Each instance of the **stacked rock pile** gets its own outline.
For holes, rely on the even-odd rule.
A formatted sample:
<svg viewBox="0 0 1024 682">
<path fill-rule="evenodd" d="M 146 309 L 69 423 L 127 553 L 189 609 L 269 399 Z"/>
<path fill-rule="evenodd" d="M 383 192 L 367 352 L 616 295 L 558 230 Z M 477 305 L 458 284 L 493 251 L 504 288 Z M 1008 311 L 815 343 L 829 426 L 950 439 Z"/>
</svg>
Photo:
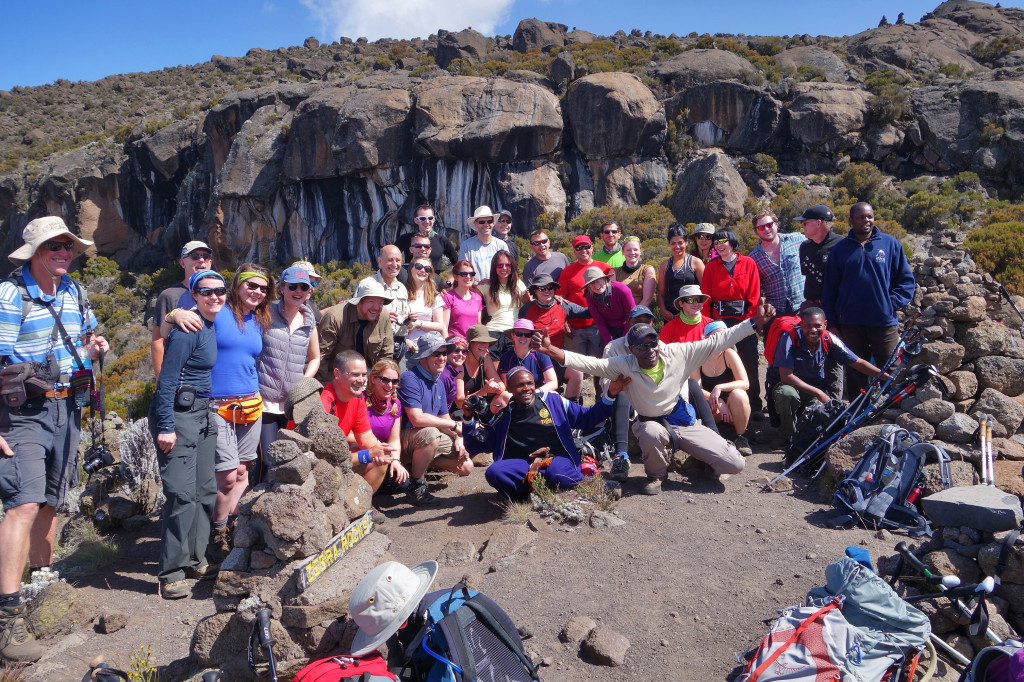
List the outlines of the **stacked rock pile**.
<svg viewBox="0 0 1024 682">
<path fill-rule="evenodd" d="M 345 620 L 351 591 L 371 568 L 384 560 L 391 543 L 385 535 L 371 531 L 337 562 L 304 589 L 297 578 L 303 562 L 323 551 L 332 538 L 370 511 L 371 489 L 364 479 L 352 472 L 348 443 L 336 420 L 325 413 L 319 395 L 322 386 L 313 379 L 303 379 L 291 391 L 287 405 L 297 426 L 294 431 L 284 429 L 268 451 L 272 466 L 265 481 L 248 492 L 241 501 L 234 531 L 234 548 L 222 565 L 212 596 L 218 613 L 197 623 L 190 654 L 197 665 L 220 668 L 227 680 L 255 680 L 246 660 L 246 646 L 256 610 L 271 608 L 271 632 L 276 641 L 274 649 L 282 679 L 300 669 L 309 659 L 347 645 L 353 633 Z"/>
<path fill-rule="evenodd" d="M 1021 340 L 1021 319 L 1005 301 L 998 282 L 988 273 L 980 272 L 969 253 L 960 246 L 967 234 L 953 229 L 934 232 L 927 257 L 916 256 L 911 262 L 918 285 L 911 304 L 899 314 L 902 323 L 917 316 L 915 324 L 924 328 L 925 343 L 922 352 L 911 360 L 911 364 L 934 364 L 941 380 L 924 387 L 885 414 L 882 422 L 894 423 L 944 447 L 951 456 L 954 486 L 972 485 L 979 480 L 976 469 L 980 462 L 980 452 L 976 444 L 980 413 L 992 416 L 996 486 L 1021 497 L 1024 493 L 1021 464 L 1024 459 L 1024 434 L 1018 433 L 1024 420 L 1024 344 Z M 863 454 L 865 445 L 876 438 L 885 425 L 874 425 L 857 430 L 831 448 L 827 456 L 830 471 L 837 481 L 849 473 Z M 927 482 L 938 482 L 937 472 L 931 471 Z M 925 494 L 936 492 L 937 486 L 925 486 Z M 1024 306 L 1024 299 L 1015 296 L 1018 309 Z"/>
</svg>

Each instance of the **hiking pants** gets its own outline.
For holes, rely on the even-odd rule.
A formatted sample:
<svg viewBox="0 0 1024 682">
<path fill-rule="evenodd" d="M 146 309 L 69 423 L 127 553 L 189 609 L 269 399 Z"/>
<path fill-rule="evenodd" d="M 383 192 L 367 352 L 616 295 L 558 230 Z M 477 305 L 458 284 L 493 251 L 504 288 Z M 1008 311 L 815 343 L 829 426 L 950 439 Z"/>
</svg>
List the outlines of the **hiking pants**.
<svg viewBox="0 0 1024 682">
<path fill-rule="evenodd" d="M 747 392 L 752 414 L 762 412 L 764 404 L 761 397 L 761 383 L 759 369 L 758 334 L 751 334 L 736 343 L 735 348 L 740 358 L 748 377 L 749 385 Z M 722 320 L 730 328 L 742 323 L 748 324 L 748 319 L 723 318 Z"/>
<path fill-rule="evenodd" d="M 744 467 L 744 460 L 734 445 L 710 429 L 700 425 L 671 427 L 682 451 L 700 461 L 710 466 L 716 474 L 732 474 L 741 472 Z M 674 447 L 672 436 L 664 425 L 657 421 L 638 421 L 633 426 L 633 433 L 637 437 L 642 454 L 645 471 L 648 477 L 663 478 L 667 475 L 667 470 Z"/>
<path fill-rule="evenodd" d="M 808 393 L 801 392 L 797 388 L 784 384 L 779 384 L 774 387 L 772 397 L 774 401 L 775 409 L 781 421 L 780 428 L 787 437 L 795 434 L 797 421 L 803 410 L 819 401 L 816 397 Z"/>
<path fill-rule="evenodd" d="M 883 327 L 839 324 L 839 333 L 844 343 L 859 357 L 865 359 L 879 367 L 886 361 L 897 345 L 899 340 L 899 332 L 897 326 Z M 846 380 L 847 398 L 851 401 L 859 395 L 866 387 L 871 378 L 855 370 L 846 372 Z"/>
<path fill-rule="evenodd" d="M 525 481 L 530 468 L 530 461 L 514 458 L 495 461 L 486 468 L 485 477 L 488 483 L 499 492 L 514 497 L 527 497 L 531 491 L 531 485 Z M 551 489 L 577 486 L 583 479 L 581 467 L 565 456 L 553 457 L 548 467 L 540 472 Z"/>
<path fill-rule="evenodd" d="M 211 521 L 217 494 L 217 487 L 214 469 L 217 441 L 217 426 L 208 407 L 209 399 L 197 397 L 191 408 L 184 410 L 176 408 L 174 412 L 176 442 L 170 453 L 164 453 L 157 447 L 158 462 L 166 500 L 163 511 L 162 520 L 160 565 L 158 577 L 162 582 L 173 582 L 185 579 L 184 568 L 203 566 L 211 529 Z M 149 423 L 155 424 L 152 411 Z"/>
</svg>

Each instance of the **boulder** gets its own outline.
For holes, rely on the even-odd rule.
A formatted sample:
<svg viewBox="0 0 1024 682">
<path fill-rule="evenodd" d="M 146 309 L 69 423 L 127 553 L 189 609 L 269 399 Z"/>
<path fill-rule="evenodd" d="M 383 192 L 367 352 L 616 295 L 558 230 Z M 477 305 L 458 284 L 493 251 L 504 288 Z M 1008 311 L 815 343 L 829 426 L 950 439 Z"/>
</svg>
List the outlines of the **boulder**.
<svg viewBox="0 0 1024 682">
<path fill-rule="evenodd" d="M 301 456 L 304 451 L 290 437 L 286 438 L 281 436 L 288 430 L 282 429 L 279 433 L 278 439 L 267 448 L 266 457 L 271 467 L 279 466 L 291 461 Z M 295 433 L 292 430 L 288 433 Z"/>
<path fill-rule="evenodd" d="M 1007 396 L 1018 396 L 1024 393 L 1024 360 L 1014 359 L 1001 356 L 980 357 L 975 363 L 975 368 L 981 390 L 993 389 Z"/>
<path fill-rule="evenodd" d="M 266 481 L 271 482 L 277 482 L 299 484 L 306 480 L 310 473 L 315 462 L 319 460 L 311 454 L 304 454 L 287 462 L 271 468 L 267 475 Z"/>
<path fill-rule="evenodd" d="M 908 412 L 903 412 L 895 419 L 895 423 L 900 427 L 919 434 L 922 440 L 931 440 L 935 434 L 935 429 L 929 422 L 924 419 L 914 416 Z"/>
<path fill-rule="evenodd" d="M 729 157 L 720 152 L 713 152 L 691 163 L 677 180 L 676 189 L 670 200 L 670 207 L 674 216 L 682 223 L 697 222 L 708 222 L 716 224 L 723 220 L 731 222 L 741 219 L 745 213 L 744 204 L 748 194 L 747 186 Z"/>
<path fill-rule="evenodd" d="M 850 135 L 860 131 L 865 125 L 870 93 L 855 86 L 824 83 L 800 83 L 793 86 L 790 94 L 793 98 L 788 107 L 790 116 L 790 130 L 794 138 L 806 146 L 828 152 L 839 151 L 853 147 L 856 143 L 856 138 Z"/>
<path fill-rule="evenodd" d="M 678 91 L 690 85 L 730 79 L 739 79 L 744 72 L 757 73 L 758 69 L 745 59 L 730 51 L 714 49 L 696 49 L 685 51 L 662 62 L 653 69 L 654 74 L 662 80 L 673 85 Z"/>
<path fill-rule="evenodd" d="M 868 444 L 878 438 L 888 425 L 878 424 L 857 429 L 841 439 L 827 450 L 825 457 L 829 469 L 835 480 L 839 481 L 848 476 L 862 457 Z"/>
<path fill-rule="evenodd" d="M 952 416 L 955 412 L 955 408 L 953 404 L 945 401 L 938 398 L 934 398 L 920 403 L 916 405 L 909 410 L 914 416 L 924 420 L 931 424 L 937 424 Z"/>
<path fill-rule="evenodd" d="M 945 376 L 952 384 L 952 390 L 948 397 L 951 400 L 956 401 L 969 400 L 974 398 L 978 392 L 978 381 L 977 377 L 973 372 L 961 371 L 954 371 Z"/>
<path fill-rule="evenodd" d="M 963 555 L 952 549 L 943 549 L 926 554 L 922 561 L 938 575 L 955 575 L 961 578 L 961 582 L 965 584 L 977 582 L 981 576 L 977 565 L 972 558 Z"/>
<path fill-rule="evenodd" d="M 318 412 L 322 414 L 326 414 L 320 399 L 320 394 L 324 386 L 314 378 L 306 377 L 297 382 L 289 391 L 285 404 L 285 414 L 291 417 L 296 424 L 304 424 L 308 418 L 311 412 Z M 308 437 L 308 431 L 299 431 L 300 435 Z"/>
<path fill-rule="evenodd" d="M 478 62 L 487 54 L 488 40 L 486 36 L 472 29 L 468 28 L 459 32 L 452 32 L 445 30 L 439 30 L 437 36 L 437 45 L 435 49 L 435 61 L 440 68 L 447 69 L 453 60 L 459 58 L 472 62 Z"/>
<path fill-rule="evenodd" d="M 937 71 L 943 64 L 955 64 L 967 71 L 982 69 L 981 65 L 969 56 L 969 47 L 979 40 L 979 36 L 947 19 L 933 18 L 914 24 L 895 24 L 865 31 L 845 39 L 849 53 L 874 66 L 866 70 L 892 69 L 919 72 Z"/>
<path fill-rule="evenodd" d="M 575 81 L 569 86 L 567 106 L 568 119 L 578 148 L 586 158 L 625 156 L 657 156 L 665 139 L 666 123 L 664 109 L 651 90 L 634 75 L 620 72 L 592 74 Z"/>
<path fill-rule="evenodd" d="M 956 369 L 961 365 L 964 354 L 964 347 L 950 339 L 938 339 L 924 345 L 922 351 L 915 359 L 915 363 L 935 365 L 938 372 L 944 375 Z"/>
<path fill-rule="evenodd" d="M 954 459 L 949 465 L 952 487 L 971 486 L 975 484 L 978 477 L 975 469 L 971 462 Z M 926 496 L 944 489 L 943 479 L 937 462 L 928 462 L 922 472 L 921 488 Z M 955 457 L 955 453 L 948 453 L 951 457 Z"/>
<path fill-rule="evenodd" d="M 519 83 L 504 79 L 489 79 L 473 77 L 458 77 L 431 80 L 415 90 L 414 138 L 416 149 L 421 154 L 442 159 L 470 159 L 495 162 L 523 160 L 552 153 L 560 146 L 562 131 L 562 117 L 557 98 L 550 92 L 534 84 Z"/>
<path fill-rule="evenodd" d="M 263 522 L 265 528 L 275 537 L 288 541 L 298 541 L 312 525 L 314 512 L 312 503 L 298 492 L 267 492 L 252 505 L 252 515 Z M 279 557 L 285 559 L 291 557 Z"/>
<path fill-rule="evenodd" d="M 1024 584 L 1024 546 L 1016 543 L 1008 554 L 1006 567 L 1000 576 L 1001 581 L 1005 583 Z M 996 569 L 1003 546 L 1003 542 L 994 542 L 985 546 L 979 553 L 977 559 L 982 570 L 988 575 L 997 575 Z M 1021 610 L 1021 604 L 1017 603 L 1014 610 Z"/>
<path fill-rule="evenodd" d="M 1024 406 L 996 390 L 991 388 L 985 388 L 968 413 L 977 419 L 980 413 L 990 414 L 994 416 L 996 421 L 992 428 L 994 437 L 1007 437 L 1013 435 L 1024 421 Z"/>
<path fill-rule="evenodd" d="M 294 139 L 284 133 L 292 123 L 293 114 L 284 103 L 260 107 L 245 123 L 233 141 L 221 170 L 215 192 L 224 197 L 250 197 L 269 198 L 279 189 L 281 182 L 282 164 L 285 153 L 285 141 Z"/>
<path fill-rule="evenodd" d="M 772 151 L 777 145 L 779 140 L 778 132 L 782 122 L 784 109 L 782 103 L 761 88 L 731 80 L 692 85 L 665 101 L 666 118 L 671 121 L 685 111 L 687 115 L 684 125 L 695 127 L 694 134 L 700 126 L 716 131 L 714 143 L 733 149 L 750 152 Z"/>
<path fill-rule="evenodd" d="M 86 592 L 76 589 L 67 582 L 59 581 L 45 586 L 28 606 L 27 617 L 32 627 L 32 631 L 37 637 L 46 638 L 69 634 L 74 629 L 91 622 L 98 616 L 99 608 L 95 602 Z"/>
<path fill-rule="evenodd" d="M 409 82 L 396 80 L 395 84 L 402 83 L 407 87 L 380 88 L 362 87 L 355 85 L 323 89 L 300 104 L 288 134 L 283 166 L 284 176 L 293 181 L 341 176 L 382 166 L 406 163 L 412 159 L 412 97 Z"/>
<path fill-rule="evenodd" d="M 822 73 L 827 81 L 841 83 L 849 80 L 847 74 L 850 68 L 844 61 L 831 51 L 815 46 L 799 46 L 785 49 L 774 57 L 783 68 L 789 68 L 795 71 L 802 66 L 812 67 L 813 69 Z"/>
<path fill-rule="evenodd" d="M 447 566 L 458 566 L 466 564 L 476 560 L 477 556 L 477 551 L 473 543 L 468 540 L 461 538 L 453 538 L 446 543 L 439 554 L 437 560 L 440 565 Z"/>
<path fill-rule="evenodd" d="M 550 68 L 550 79 L 555 85 L 565 82 L 572 81 L 574 77 L 576 65 L 575 59 L 569 51 L 562 51 L 552 60 Z"/>
<path fill-rule="evenodd" d="M 1024 476 L 1022 476 L 1022 468 L 1019 461 L 1009 461 L 997 460 L 993 462 L 994 469 L 993 478 L 997 488 L 1003 491 L 1024 499 Z"/>
<path fill-rule="evenodd" d="M 973 441 L 978 428 L 978 422 L 973 418 L 965 414 L 958 412 L 937 425 L 935 431 L 937 437 L 942 440 L 952 443 L 969 443 Z"/>
<path fill-rule="evenodd" d="M 502 197 L 502 206 L 510 211 L 522 225 L 533 226 L 542 213 L 565 213 L 567 205 L 566 191 L 559 174 L 559 165 L 547 159 L 534 159 L 534 160 L 514 162 L 501 165 L 496 175 L 496 181 Z"/>
<path fill-rule="evenodd" d="M 646 159 L 635 157 L 622 157 L 620 158 L 591 160 L 588 165 L 594 184 L 594 200 L 596 204 L 614 207 L 622 207 L 647 204 L 668 186 L 670 178 L 669 169 L 661 159 Z"/>
<path fill-rule="evenodd" d="M 582 649 L 585 654 L 599 664 L 616 667 L 621 666 L 625 663 L 625 656 L 630 644 L 629 640 L 621 634 L 603 626 L 599 625 L 592 629 L 583 642 Z"/>
<path fill-rule="evenodd" d="M 970 296 L 963 301 L 961 305 L 956 306 L 946 314 L 947 318 L 957 322 L 980 322 L 986 317 L 987 303 L 984 297 L 980 296 Z"/>
<path fill-rule="evenodd" d="M 531 18 L 520 21 L 513 35 L 512 42 L 513 49 L 519 52 L 524 53 L 532 49 L 544 52 L 563 47 L 566 43 L 566 34 L 568 27 L 563 24 L 552 22 L 546 22 L 535 18 Z"/>
<path fill-rule="evenodd" d="M 197 118 L 188 118 L 170 124 L 149 135 L 141 136 L 130 144 L 136 151 L 139 158 L 146 163 L 147 169 L 156 173 L 158 178 L 165 181 L 170 180 L 181 174 L 194 162 L 190 157 L 196 153 L 197 148 L 206 141 Z"/>
<path fill-rule="evenodd" d="M 1019 527 L 1024 517 L 1019 499 L 991 486 L 977 486 L 949 488 L 922 499 L 922 510 L 935 526 L 966 526 L 979 530 L 993 532 L 1008 530 Z"/>
<path fill-rule="evenodd" d="M 597 626 L 596 622 L 591 618 L 583 616 L 578 616 L 569 620 L 559 633 L 559 640 L 566 644 L 578 646 Z"/>
</svg>

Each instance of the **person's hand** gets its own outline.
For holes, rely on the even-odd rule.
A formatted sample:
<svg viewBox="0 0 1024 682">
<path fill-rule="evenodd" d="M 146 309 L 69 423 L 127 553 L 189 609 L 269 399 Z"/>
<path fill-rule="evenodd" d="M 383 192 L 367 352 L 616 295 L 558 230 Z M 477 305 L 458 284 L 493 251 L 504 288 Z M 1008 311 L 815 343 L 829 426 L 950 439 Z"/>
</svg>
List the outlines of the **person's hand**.
<svg viewBox="0 0 1024 682">
<path fill-rule="evenodd" d="M 709 398 L 708 403 L 713 415 L 717 418 L 721 416 L 721 410 L 722 400 L 710 400 Z"/>
<path fill-rule="evenodd" d="M 758 329 L 762 329 L 776 314 L 776 310 L 772 305 L 768 303 L 764 297 L 761 298 L 757 308 L 757 314 L 754 321 Z"/>
<path fill-rule="evenodd" d="M 531 341 L 531 348 L 539 351 L 548 355 L 553 346 L 549 334 L 548 328 L 546 326 L 542 331 L 538 330 L 534 332 Z"/>
<path fill-rule="evenodd" d="M 192 310 L 179 309 L 174 312 L 172 319 L 173 323 L 179 327 L 185 333 L 200 331 L 203 327 L 203 321 L 199 314 Z"/>
<path fill-rule="evenodd" d="M 470 460 L 469 452 L 465 449 L 463 439 L 460 437 L 454 440 L 453 447 L 458 454 L 457 463 L 461 465 Z"/>
<path fill-rule="evenodd" d="M 157 435 L 157 444 L 161 451 L 168 454 L 173 448 L 176 442 L 176 433 L 172 433 L 164 434 L 162 433 Z"/>
<path fill-rule="evenodd" d="M 418 351 L 418 347 L 417 342 L 406 339 L 405 343 L 410 351 L 414 353 Z"/>
<path fill-rule="evenodd" d="M 823 391 L 819 390 L 816 395 L 817 399 L 823 404 L 829 403 L 831 399 L 829 395 Z"/>
<path fill-rule="evenodd" d="M 504 389 L 503 384 L 499 381 L 491 379 L 487 379 L 484 383 L 483 390 L 484 394 L 500 394 Z"/>
<path fill-rule="evenodd" d="M 389 451 L 391 446 L 379 442 L 367 449 L 368 450 L 372 463 L 376 465 L 387 464 L 392 461 L 392 457 Z"/>
<path fill-rule="evenodd" d="M 395 481 L 400 484 L 405 483 L 409 478 L 409 471 L 397 460 L 392 460 L 389 465 L 389 468 Z"/>
<path fill-rule="evenodd" d="M 607 391 L 609 397 L 614 398 L 631 382 L 631 377 L 620 374 L 615 380 L 609 383 Z"/>
<path fill-rule="evenodd" d="M 534 451 L 528 455 L 528 459 L 531 460 L 538 458 L 544 458 L 550 451 L 550 447 L 545 446 L 538 449 Z"/>
<path fill-rule="evenodd" d="M 14 457 L 14 452 L 8 444 L 4 438 L 0 437 L 0 452 L 6 457 Z"/>
<path fill-rule="evenodd" d="M 99 354 L 108 352 L 110 348 L 108 341 L 102 336 L 91 336 L 91 343 L 88 350 L 88 354 L 91 360 L 95 361 L 99 359 Z"/>
<path fill-rule="evenodd" d="M 726 423 L 733 423 L 734 420 L 733 415 L 726 402 L 719 400 L 719 412 L 721 416 L 722 421 Z"/>
<path fill-rule="evenodd" d="M 720 402 L 722 390 L 716 385 L 711 391 L 708 399 L 709 403 L 715 403 Z"/>
<path fill-rule="evenodd" d="M 393 324 L 397 324 L 400 322 L 399 318 L 398 313 L 393 311 L 389 311 L 388 315 L 389 315 L 390 320 Z"/>
</svg>

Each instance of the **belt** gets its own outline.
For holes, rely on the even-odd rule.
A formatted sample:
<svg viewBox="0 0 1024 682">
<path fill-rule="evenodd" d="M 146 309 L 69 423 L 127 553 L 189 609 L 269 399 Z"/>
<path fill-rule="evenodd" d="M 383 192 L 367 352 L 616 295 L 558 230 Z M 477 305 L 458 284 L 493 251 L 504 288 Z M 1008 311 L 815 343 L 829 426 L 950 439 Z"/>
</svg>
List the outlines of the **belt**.
<svg viewBox="0 0 1024 682">
<path fill-rule="evenodd" d="M 640 415 L 638 415 L 638 420 L 642 422 L 647 422 L 654 421 L 661 422 L 664 418 L 663 416 L 655 417 L 651 417 Z"/>
<path fill-rule="evenodd" d="M 44 395 L 48 398 L 53 398 L 60 399 L 69 397 L 72 393 L 68 387 L 47 391 Z"/>
</svg>

